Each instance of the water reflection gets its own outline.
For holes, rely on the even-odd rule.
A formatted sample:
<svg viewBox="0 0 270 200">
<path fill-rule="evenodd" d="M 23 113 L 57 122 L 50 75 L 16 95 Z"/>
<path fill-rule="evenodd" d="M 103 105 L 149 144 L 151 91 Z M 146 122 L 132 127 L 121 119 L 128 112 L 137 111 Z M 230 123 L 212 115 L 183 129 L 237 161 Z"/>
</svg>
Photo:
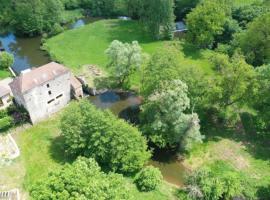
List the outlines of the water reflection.
<svg viewBox="0 0 270 200">
<path fill-rule="evenodd" d="M 14 55 L 14 64 L 12 67 L 15 72 L 18 73 L 21 71 L 31 67 L 36 67 L 45 64 L 49 62 L 49 58 L 46 54 L 45 52 L 40 50 L 40 45 L 41 37 L 29 38 L 20 38 L 16 36 L 12 33 L 9 33 L 4 35 L 0 35 L 0 40 L 2 44 L 2 45 L 6 51 Z"/>
</svg>

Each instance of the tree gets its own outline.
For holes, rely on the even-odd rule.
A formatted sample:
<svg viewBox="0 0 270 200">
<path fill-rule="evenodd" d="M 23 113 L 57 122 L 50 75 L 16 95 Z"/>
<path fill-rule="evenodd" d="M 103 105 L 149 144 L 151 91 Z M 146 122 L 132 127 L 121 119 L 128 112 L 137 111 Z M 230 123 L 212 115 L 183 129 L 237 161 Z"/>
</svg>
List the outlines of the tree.
<svg viewBox="0 0 270 200">
<path fill-rule="evenodd" d="M 81 157 L 71 164 L 67 164 L 62 168 L 58 170 L 51 172 L 47 177 L 33 185 L 30 191 L 31 198 L 38 200 L 59 199 L 63 200 L 78 199 L 89 199 L 93 200 L 108 199 L 116 200 L 123 199 L 131 199 L 132 197 L 126 183 L 121 175 L 112 173 L 106 174 L 102 172 L 100 168 L 94 159 L 91 158 L 89 159 Z"/>
<path fill-rule="evenodd" d="M 138 129 L 130 125 L 126 122 L 116 117 L 108 111 L 102 112 L 85 100 L 78 103 L 73 103 L 68 107 L 61 120 L 61 130 L 65 145 L 65 149 L 68 154 L 77 156 L 81 155 L 95 158 L 100 165 L 103 165 L 114 171 L 118 171 L 124 173 L 135 172 L 143 167 L 150 157 L 150 153 L 147 149 L 147 145 L 145 139 L 138 130 Z"/>
<path fill-rule="evenodd" d="M 10 66 L 11 68 L 14 62 L 14 57 L 13 55 L 8 53 L 9 52 L 0 52 L 0 69 L 5 70 L 7 70 Z"/>
<path fill-rule="evenodd" d="M 142 87 L 141 92 L 145 98 L 148 98 L 159 86 L 159 84 L 161 80 L 166 81 L 168 81 L 176 79 L 179 77 L 179 69 L 181 61 L 181 59 L 183 56 L 175 47 L 167 46 L 163 47 L 165 48 L 159 49 L 153 54 L 150 59 L 142 70 Z"/>
<path fill-rule="evenodd" d="M 32 36 L 40 34 L 44 32 L 49 32 L 53 28 L 54 24 L 59 24 L 60 22 L 63 9 L 62 3 L 58 0 L 51 0 L 47 1 L 37 0 L 28 0 L 30 1 L 22 0 L 15 0 L 14 3 L 14 7 L 13 26 L 18 34 Z"/>
<path fill-rule="evenodd" d="M 221 112 L 225 114 L 225 117 L 234 117 L 240 113 L 236 112 L 249 102 L 254 93 L 255 89 L 255 72 L 252 66 L 246 63 L 244 58 L 241 54 L 237 53 L 231 58 L 226 57 L 228 56 L 219 56 L 215 58 L 215 62 L 212 58 L 212 62 L 220 69 L 215 77 L 211 82 L 211 87 L 208 91 L 209 99 L 209 106 L 217 108 Z"/>
<path fill-rule="evenodd" d="M 185 150 L 190 150 L 189 146 L 190 148 L 195 143 L 201 143 L 203 138 L 197 131 L 198 127 L 194 128 L 194 126 L 198 126 L 200 124 L 194 121 L 194 114 L 185 114 L 185 112 L 190 106 L 190 100 L 187 95 L 188 89 L 186 84 L 179 80 L 170 81 L 162 82 L 156 90 L 147 98 L 145 102 L 142 106 L 142 112 L 141 116 L 142 128 L 143 132 L 150 140 L 152 142 L 159 147 L 178 147 L 182 140 L 185 140 L 182 147 Z M 189 136 L 189 139 L 185 138 Z"/>
<path fill-rule="evenodd" d="M 264 3 L 253 3 L 255 4 L 250 4 L 243 6 L 238 7 L 233 9 L 232 15 L 234 19 L 238 21 L 239 25 L 244 28 L 247 28 L 248 23 L 252 22 L 254 19 L 270 11 L 270 9 L 266 6 L 264 6 Z"/>
<path fill-rule="evenodd" d="M 142 1 L 140 2 L 144 5 L 142 7 L 142 11 L 140 12 L 141 16 L 141 20 L 146 26 L 148 30 L 152 33 L 155 38 L 167 38 L 171 39 L 173 36 L 173 30 L 175 29 L 174 18 L 175 20 L 174 11 L 174 0 L 149 0 L 147 1 Z"/>
<path fill-rule="evenodd" d="M 270 36 L 270 26 L 267 25 L 270 24 L 270 13 L 268 13 L 257 18 L 252 22 L 248 25 L 248 29 L 244 32 L 236 36 L 235 39 L 234 43 L 241 48 L 246 58 L 248 63 L 258 66 L 269 63 L 270 61 L 270 44 L 269 40 Z"/>
<path fill-rule="evenodd" d="M 223 0 L 206 0 L 201 3 L 187 15 L 187 21 L 186 19 L 188 31 L 188 40 L 198 46 L 203 48 L 212 47 L 215 40 L 215 37 L 222 34 L 224 30 L 224 26 L 228 15 L 229 10 Z"/>
<path fill-rule="evenodd" d="M 258 82 L 258 89 L 255 96 L 254 97 L 252 102 L 252 106 L 257 112 L 257 114 L 253 117 L 253 121 L 255 124 L 257 135 L 269 137 L 270 123 L 270 103 L 269 105 L 270 99 L 270 92 L 269 94 L 270 86 L 270 65 L 266 65 L 268 66 L 262 66 L 257 68 L 256 71 L 256 78 Z"/>
<path fill-rule="evenodd" d="M 119 86 L 124 86 L 128 87 L 129 85 L 129 79 L 131 75 L 139 69 L 142 63 L 142 55 L 141 48 L 138 43 L 137 41 L 133 41 L 131 44 L 125 43 L 119 42 L 121 41 L 114 40 L 106 51 L 106 53 L 108 56 L 110 61 L 109 65 L 113 70 L 114 76 L 117 81 Z"/>
<path fill-rule="evenodd" d="M 186 16 L 199 2 L 199 0 L 175 0 L 175 7 L 174 12 L 177 19 L 178 20 L 183 20 Z"/>
<path fill-rule="evenodd" d="M 136 174 L 134 181 L 140 191 L 146 191 L 146 192 L 154 190 L 161 184 L 163 177 L 162 179 L 162 175 L 159 169 L 152 166 L 148 166 L 144 168 L 141 171 Z"/>
</svg>

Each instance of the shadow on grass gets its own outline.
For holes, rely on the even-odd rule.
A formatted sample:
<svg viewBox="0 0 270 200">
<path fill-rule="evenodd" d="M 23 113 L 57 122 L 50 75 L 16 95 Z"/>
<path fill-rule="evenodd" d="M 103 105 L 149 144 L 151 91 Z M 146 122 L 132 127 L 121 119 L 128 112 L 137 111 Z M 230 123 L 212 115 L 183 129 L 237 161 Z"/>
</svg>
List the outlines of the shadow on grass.
<svg viewBox="0 0 270 200">
<path fill-rule="evenodd" d="M 242 130 L 240 131 L 235 128 L 230 128 L 223 126 L 216 127 L 218 126 L 211 124 L 210 126 L 208 123 L 208 127 L 214 127 L 210 129 L 203 129 L 202 133 L 206 135 L 206 141 L 213 141 L 217 142 L 224 138 L 227 139 L 233 140 L 237 142 L 241 142 L 246 148 L 246 151 L 250 154 L 255 158 L 257 159 L 268 160 L 270 161 L 270 150 L 269 141 L 266 141 L 259 137 L 255 134 L 246 133 L 246 132 Z"/>
<path fill-rule="evenodd" d="M 68 156 L 65 152 L 64 148 L 64 144 L 63 137 L 59 136 L 53 139 L 52 139 L 50 147 L 50 154 L 54 161 L 60 164 L 71 163 L 75 160 L 75 157 Z"/>
<path fill-rule="evenodd" d="M 200 60 L 204 58 L 202 54 L 201 50 L 194 45 L 187 42 L 181 42 L 182 51 L 183 51 L 185 56 L 188 57 L 189 57 L 195 60 Z"/>
<path fill-rule="evenodd" d="M 114 21 L 109 24 L 110 27 L 109 32 L 109 37 L 107 38 L 109 42 L 113 41 L 114 40 L 119 40 L 123 42 L 128 42 L 137 41 L 141 44 L 145 44 L 157 41 L 152 37 L 151 38 L 151 34 L 145 30 L 143 25 L 140 22 L 136 21 L 125 21 L 117 20 L 119 21 Z"/>
</svg>

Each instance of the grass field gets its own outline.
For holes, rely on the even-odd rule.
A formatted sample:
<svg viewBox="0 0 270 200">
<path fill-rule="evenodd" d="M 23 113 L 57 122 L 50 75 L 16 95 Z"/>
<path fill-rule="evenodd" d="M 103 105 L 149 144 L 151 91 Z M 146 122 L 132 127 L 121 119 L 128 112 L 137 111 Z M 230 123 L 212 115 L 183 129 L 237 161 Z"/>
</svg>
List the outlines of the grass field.
<svg viewBox="0 0 270 200">
<path fill-rule="evenodd" d="M 13 162 L 9 167 L 0 167 L 0 186 L 5 185 L 6 188 L 12 188 L 17 187 L 25 191 L 24 197 L 27 197 L 27 194 L 33 183 L 47 176 L 48 172 L 58 169 L 66 163 L 71 162 L 65 155 L 62 148 L 63 144 L 61 139 L 59 136 L 60 132 L 58 127 L 59 125 L 59 120 L 61 116 L 61 112 L 48 120 L 40 123 L 14 136 L 15 139 L 20 149 L 21 153 L 20 157 Z M 137 199 L 154 200 L 163 200 L 174 199 L 174 195 L 175 189 L 166 183 L 162 184 L 156 191 L 145 193 L 138 191 L 133 183 L 131 178 L 126 178 L 127 184 L 132 190 L 132 192 Z"/>
<path fill-rule="evenodd" d="M 66 31 L 63 33 L 47 40 L 43 47 L 50 55 L 52 59 L 62 63 L 71 68 L 76 73 L 81 72 L 83 65 L 90 64 L 94 64 L 98 66 L 102 69 L 108 71 L 106 67 L 108 62 L 105 51 L 113 40 L 119 40 L 123 42 L 131 42 L 135 40 L 142 46 L 144 53 L 151 54 L 161 48 L 165 48 L 173 42 L 169 41 L 156 41 L 144 30 L 139 22 L 135 21 L 107 20 L 101 20 L 78 29 Z M 182 52 L 184 55 L 182 62 L 183 65 L 194 65 L 202 68 L 207 71 L 211 71 L 210 65 L 207 59 L 203 58 L 202 52 L 188 45 L 182 44 Z M 133 83 L 136 85 L 139 81 L 138 74 L 133 77 Z"/>
<path fill-rule="evenodd" d="M 208 130 L 207 141 L 203 144 L 199 146 L 191 152 L 190 156 L 183 163 L 192 170 L 201 168 L 202 166 L 214 164 L 216 160 L 217 161 L 223 161 L 228 164 L 234 169 L 242 173 L 247 177 L 252 178 L 252 184 L 257 187 L 268 187 L 270 184 L 270 161 L 269 157 L 270 153 L 270 147 L 268 141 L 261 141 L 261 139 L 255 139 L 253 135 L 248 135 L 242 132 L 236 132 L 235 130 L 217 129 L 211 129 L 213 130 Z"/>
<path fill-rule="evenodd" d="M 8 71 L 0 70 L 0 80 L 6 78 L 10 76 L 10 73 Z"/>
</svg>

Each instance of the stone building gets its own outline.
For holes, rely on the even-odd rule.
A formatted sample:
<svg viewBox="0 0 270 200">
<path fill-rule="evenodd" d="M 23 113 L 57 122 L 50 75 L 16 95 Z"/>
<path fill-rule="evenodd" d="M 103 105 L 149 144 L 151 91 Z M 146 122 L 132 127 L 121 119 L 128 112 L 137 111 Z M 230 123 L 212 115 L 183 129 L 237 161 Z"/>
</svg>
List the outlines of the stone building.
<svg viewBox="0 0 270 200">
<path fill-rule="evenodd" d="M 1 81 L 0 82 L 0 110 L 5 109 L 10 105 L 12 104 L 12 94 L 11 90 L 9 86 L 9 83 L 13 81 L 12 80 L 11 78 L 7 78 Z"/>
<path fill-rule="evenodd" d="M 71 88 L 71 80 L 73 76 L 69 70 L 64 66 L 54 62 L 52 62 L 42 66 L 34 69 L 28 72 L 23 73 L 22 72 L 20 76 L 16 77 L 12 83 L 10 83 L 10 87 L 14 96 L 15 102 L 24 107 L 29 113 L 32 123 L 35 123 L 50 116 L 52 114 L 58 111 L 67 105 L 71 98 L 72 93 Z M 77 90 L 79 90 L 79 85 L 76 85 Z"/>
</svg>

